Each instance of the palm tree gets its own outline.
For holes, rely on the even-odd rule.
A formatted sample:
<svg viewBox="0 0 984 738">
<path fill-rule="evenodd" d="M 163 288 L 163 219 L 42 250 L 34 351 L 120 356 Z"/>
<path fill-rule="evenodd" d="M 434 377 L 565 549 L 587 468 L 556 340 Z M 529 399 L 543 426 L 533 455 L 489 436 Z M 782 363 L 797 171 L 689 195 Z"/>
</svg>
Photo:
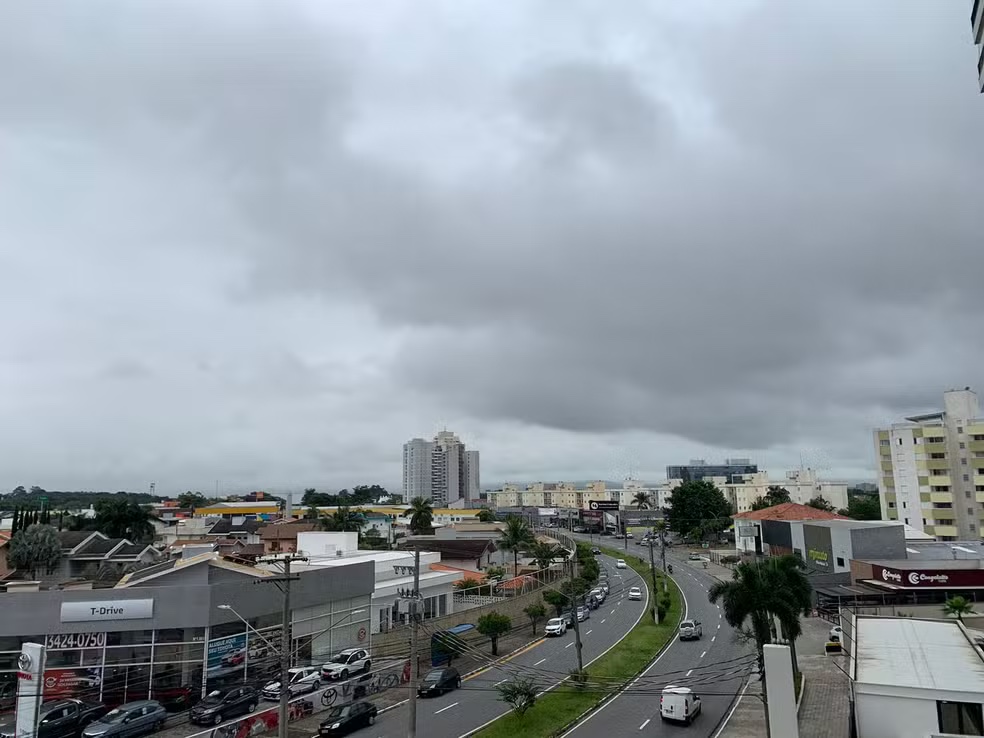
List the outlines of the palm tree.
<svg viewBox="0 0 984 738">
<path fill-rule="evenodd" d="M 355 532 L 360 531 L 366 520 L 360 511 L 353 511 L 349 506 L 340 506 L 332 514 L 324 516 L 320 519 L 321 530 L 341 532 Z"/>
<path fill-rule="evenodd" d="M 973 614 L 973 603 L 962 596 L 955 596 L 946 600 L 943 606 L 944 613 L 948 616 L 956 616 L 958 620 L 962 621 L 963 616 Z"/>
<path fill-rule="evenodd" d="M 526 550 L 533 544 L 534 538 L 527 521 L 517 516 L 513 515 L 506 518 L 506 527 L 502 530 L 499 545 L 502 549 L 513 552 L 514 558 L 514 564 L 513 577 L 518 575 L 518 555 L 520 551 Z"/>
<path fill-rule="evenodd" d="M 112 499 L 98 501 L 94 506 L 95 516 L 87 527 L 100 532 L 111 538 L 127 538 L 135 542 L 153 539 L 155 531 L 152 521 L 156 519 L 147 508 L 125 499 Z"/>
<path fill-rule="evenodd" d="M 651 502 L 651 500 L 648 492 L 640 491 L 635 493 L 632 503 L 636 506 L 636 509 L 649 509 Z"/>
<path fill-rule="evenodd" d="M 534 541 L 531 545 L 528 551 L 529 555 L 534 559 L 539 569 L 543 570 L 549 568 L 556 559 L 565 560 L 568 555 L 568 551 L 560 546 L 542 541 Z"/>
<path fill-rule="evenodd" d="M 411 500 L 409 512 L 411 516 L 409 528 L 413 534 L 420 534 L 428 531 L 432 528 L 433 518 L 433 508 L 431 502 L 425 498 L 421 497 L 417 497 Z"/>
<path fill-rule="evenodd" d="M 792 645 L 801 632 L 799 618 L 811 605 L 811 588 L 800 561 L 796 556 L 786 555 L 763 562 L 742 562 L 735 568 L 732 581 L 718 582 L 709 589 L 708 598 L 713 603 L 721 601 L 724 617 L 738 632 L 756 643 L 760 670 L 764 669 L 763 646 L 773 642 L 772 622 L 774 616 L 780 623 L 786 637 Z"/>
</svg>

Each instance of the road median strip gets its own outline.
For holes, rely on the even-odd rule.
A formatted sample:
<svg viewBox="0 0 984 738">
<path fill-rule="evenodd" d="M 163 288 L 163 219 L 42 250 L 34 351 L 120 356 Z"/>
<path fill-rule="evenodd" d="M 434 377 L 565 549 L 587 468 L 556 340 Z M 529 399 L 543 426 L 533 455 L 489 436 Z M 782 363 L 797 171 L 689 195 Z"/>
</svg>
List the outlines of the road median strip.
<svg viewBox="0 0 984 738">
<path fill-rule="evenodd" d="M 633 628 L 606 652 L 585 668 L 589 683 L 585 688 L 578 687 L 564 679 L 538 698 L 536 705 L 523 716 L 509 712 L 469 735 L 485 738 L 513 738 L 517 735 L 556 736 L 561 735 L 626 687 L 653 662 L 672 641 L 682 614 L 680 593 L 673 580 L 668 578 L 671 606 L 663 622 L 655 625 L 650 615 L 659 593 L 650 592 L 642 616 Z M 627 558 L 627 563 L 649 583 L 649 565 L 633 556 Z M 602 690 L 590 688 L 591 681 L 599 681 L 613 686 Z M 602 548 L 603 554 L 616 558 L 624 556 L 623 552 Z"/>
</svg>

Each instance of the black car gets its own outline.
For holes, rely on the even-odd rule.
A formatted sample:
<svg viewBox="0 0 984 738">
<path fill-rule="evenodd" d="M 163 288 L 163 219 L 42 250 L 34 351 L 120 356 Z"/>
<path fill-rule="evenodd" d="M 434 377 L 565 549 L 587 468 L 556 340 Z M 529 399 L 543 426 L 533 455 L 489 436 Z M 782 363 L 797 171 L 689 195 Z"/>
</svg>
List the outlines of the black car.
<svg viewBox="0 0 984 738">
<path fill-rule="evenodd" d="M 432 669 L 423 679 L 418 687 L 418 696 L 438 696 L 454 689 L 460 688 L 462 681 L 459 672 L 454 668 L 451 667 Z"/>
<path fill-rule="evenodd" d="M 108 712 L 108 708 L 101 704 L 72 699 L 62 699 L 43 703 L 39 709 L 37 728 L 37 738 L 77 738 L 85 727 Z M 9 720 L 0 725 L 0 735 L 4 738 L 14 738 L 15 733 L 14 716 L 10 715 Z"/>
<path fill-rule="evenodd" d="M 191 722 L 201 725 L 218 725 L 230 718 L 250 713 L 255 710 L 259 702 L 259 695 L 255 688 L 247 686 L 225 688 L 213 691 L 191 709 L 189 715 Z"/>
<path fill-rule="evenodd" d="M 592 547 L 592 554 L 595 555 L 600 555 L 601 551 L 598 547 L 594 547 L 593 549 Z"/>
<path fill-rule="evenodd" d="M 331 708 L 326 719 L 322 721 L 319 727 L 319 736 L 337 736 L 344 735 L 362 727 L 374 725 L 377 715 L 377 708 L 372 703 L 362 701 Z"/>
</svg>

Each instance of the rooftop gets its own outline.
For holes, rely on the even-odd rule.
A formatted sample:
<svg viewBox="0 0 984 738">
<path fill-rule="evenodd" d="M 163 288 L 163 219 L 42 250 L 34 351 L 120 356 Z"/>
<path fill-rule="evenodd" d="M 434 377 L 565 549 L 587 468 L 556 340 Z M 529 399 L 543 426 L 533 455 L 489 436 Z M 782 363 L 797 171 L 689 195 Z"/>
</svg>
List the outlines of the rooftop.
<svg viewBox="0 0 984 738">
<path fill-rule="evenodd" d="M 789 502 L 758 510 L 734 514 L 733 518 L 741 520 L 779 520 L 792 521 L 815 520 L 849 520 L 849 518 L 805 505 Z"/>
<path fill-rule="evenodd" d="M 286 522 L 282 523 L 275 523 L 264 526 L 258 530 L 261 540 L 272 540 L 297 539 L 297 533 L 315 531 L 318 527 L 317 523 L 311 522 Z"/>
<path fill-rule="evenodd" d="M 853 679 L 860 685 L 881 685 L 895 688 L 928 689 L 977 694 L 984 692 L 984 660 L 979 649 L 974 646 L 959 621 L 931 620 L 859 616 L 856 620 L 855 629 L 854 662 L 852 666 Z"/>
</svg>

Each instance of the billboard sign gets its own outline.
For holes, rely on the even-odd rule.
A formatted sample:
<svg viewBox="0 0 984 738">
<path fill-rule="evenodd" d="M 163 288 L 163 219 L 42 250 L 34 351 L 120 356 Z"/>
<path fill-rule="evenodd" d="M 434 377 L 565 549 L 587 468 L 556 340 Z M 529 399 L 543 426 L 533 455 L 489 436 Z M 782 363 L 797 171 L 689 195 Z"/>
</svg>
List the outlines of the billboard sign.
<svg viewBox="0 0 984 738">
<path fill-rule="evenodd" d="M 554 517 L 558 516 L 558 508 L 538 508 L 538 515 L 541 517 Z"/>
<path fill-rule="evenodd" d="M 97 668 L 87 669 L 49 669 L 44 672 L 44 690 L 45 698 L 69 698 L 78 696 L 84 693 L 91 694 L 91 690 L 99 688 L 101 681 L 101 670 Z"/>
<path fill-rule="evenodd" d="M 872 574 L 874 580 L 899 588 L 912 589 L 923 589 L 957 587 L 984 587 L 984 569 L 937 569 L 903 570 L 872 564 Z"/>
<path fill-rule="evenodd" d="M 246 643 L 247 635 L 243 633 L 222 638 L 213 639 L 208 641 L 207 666 L 209 670 L 221 667 L 233 667 L 242 666 L 246 659 Z"/>
<path fill-rule="evenodd" d="M 62 623 L 73 622 L 84 622 L 114 620 L 148 619 L 153 617 L 154 599 L 149 599 L 62 602 L 61 606 L 60 619 Z"/>
<path fill-rule="evenodd" d="M 46 656 L 44 645 L 36 643 L 24 642 L 18 658 L 18 681 L 16 705 L 15 730 L 15 738 L 34 738 L 37 734 L 38 710 L 44 695 L 43 678 Z"/>
<path fill-rule="evenodd" d="M 600 524 L 603 516 L 603 512 L 599 511 L 586 510 L 582 512 L 582 517 L 584 521 L 589 522 L 596 523 Z"/>
<path fill-rule="evenodd" d="M 610 500 L 593 500 L 588 502 L 588 509 L 594 511 L 617 511 L 619 508 L 619 502 Z"/>
<path fill-rule="evenodd" d="M 744 538 L 754 538 L 757 534 L 757 530 L 756 526 L 738 526 L 738 533 L 739 537 Z"/>
<path fill-rule="evenodd" d="M 804 557 L 807 567 L 818 573 L 833 573 L 833 555 L 830 528 L 822 526 L 803 524 L 804 544 Z"/>
</svg>

